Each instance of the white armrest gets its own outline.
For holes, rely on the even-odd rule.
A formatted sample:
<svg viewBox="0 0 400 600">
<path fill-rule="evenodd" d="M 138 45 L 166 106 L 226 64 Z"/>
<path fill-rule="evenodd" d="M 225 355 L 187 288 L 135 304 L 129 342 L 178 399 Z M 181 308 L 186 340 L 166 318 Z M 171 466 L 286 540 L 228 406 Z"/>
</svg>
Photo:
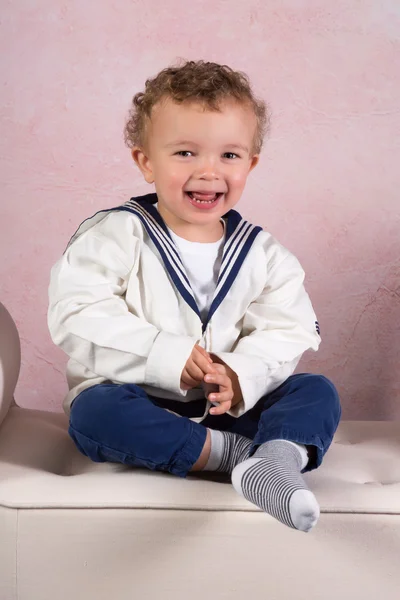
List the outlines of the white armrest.
<svg viewBox="0 0 400 600">
<path fill-rule="evenodd" d="M 19 375 L 21 359 L 20 344 L 20 340 L 16 326 L 11 316 L 2 303 L 0 303 L 0 427 L 12 403 L 14 403 L 13 396 Z"/>
</svg>

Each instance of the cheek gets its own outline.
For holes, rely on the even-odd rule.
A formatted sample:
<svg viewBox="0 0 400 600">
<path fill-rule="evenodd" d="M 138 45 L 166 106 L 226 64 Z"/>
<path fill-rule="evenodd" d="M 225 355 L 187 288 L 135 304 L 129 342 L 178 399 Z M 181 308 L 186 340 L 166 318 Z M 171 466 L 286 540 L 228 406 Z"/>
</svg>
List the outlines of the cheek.
<svg viewBox="0 0 400 600">
<path fill-rule="evenodd" d="M 180 167 L 172 166 L 166 170 L 163 175 L 163 181 L 165 186 L 172 190 L 174 190 L 179 187 L 182 187 L 186 181 L 187 178 L 184 171 Z"/>
<path fill-rule="evenodd" d="M 245 186 L 248 174 L 248 170 L 240 170 L 236 172 L 230 177 L 230 185 L 234 188 L 240 190 Z"/>
</svg>

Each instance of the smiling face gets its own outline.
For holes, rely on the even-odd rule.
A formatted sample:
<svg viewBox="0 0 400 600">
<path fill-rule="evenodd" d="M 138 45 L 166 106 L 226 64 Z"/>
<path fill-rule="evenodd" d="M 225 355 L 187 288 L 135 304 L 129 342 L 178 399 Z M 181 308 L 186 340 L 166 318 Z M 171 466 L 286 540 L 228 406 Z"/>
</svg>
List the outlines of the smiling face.
<svg viewBox="0 0 400 600">
<path fill-rule="evenodd" d="M 212 111 L 195 102 L 178 104 L 168 98 L 154 107 L 146 130 L 146 148 L 133 148 L 132 155 L 148 183 L 155 183 L 158 200 L 158 209 L 166 224 L 178 235 L 191 241 L 208 242 L 219 240 L 222 234 L 221 217 L 238 203 L 250 171 L 258 163 L 258 156 L 252 153 L 257 119 L 250 108 L 237 102 L 227 101 L 221 104 L 220 111 Z"/>
</svg>

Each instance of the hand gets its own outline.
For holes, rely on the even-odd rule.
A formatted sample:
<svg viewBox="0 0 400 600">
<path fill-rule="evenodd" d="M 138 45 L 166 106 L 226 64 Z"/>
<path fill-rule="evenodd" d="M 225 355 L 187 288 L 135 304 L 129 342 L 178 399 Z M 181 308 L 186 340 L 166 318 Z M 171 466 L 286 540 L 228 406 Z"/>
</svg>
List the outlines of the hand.
<svg viewBox="0 0 400 600">
<path fill-rule="evenodd" d="M 191 354 L 182 372 L 181 377 L 180 386 L 182 390 L 188 390 L 198 386 L 203 381 L 206 374 L 214 372 L 213 362 L 208 352 L 200 346 L 196 344 L 193 349 Z"/>
<path fill-rule="evenodd" d="M 214 354 L 212 357 L 214 361 L 213 365 L 214 369 L 214 373 L 205 374 L 204 381 L 209 384 L 214 384 L 219 386 L 219 392 L 213 392 L 208 395 L 208 400 L 212 402 L 218 402 L 219 406 L 210 408 L 210 415 L 221 415 L 225 413 L 238 403 L 242 401 L 242 395 L 237 375 L 230 367 L 221 361 Z"/>
</svg>

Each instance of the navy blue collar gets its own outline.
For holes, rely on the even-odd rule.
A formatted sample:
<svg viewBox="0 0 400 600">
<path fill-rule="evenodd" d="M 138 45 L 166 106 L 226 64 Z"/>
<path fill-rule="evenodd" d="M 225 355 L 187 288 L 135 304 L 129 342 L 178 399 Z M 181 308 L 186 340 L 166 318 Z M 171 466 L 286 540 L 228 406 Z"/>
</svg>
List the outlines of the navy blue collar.
<svg viewBox="0 0 400 600">
<path fill-rule="evenodd" d="M 197 315 L 201 318 L 195 297 L 177 247 L 172 239 L 165 223 L 155 205 L 158 201 L 157 194 L 149 194 L 144 196 L 132 198 L 123 205 L 97 213 L 94 217 L 104 212 L 109 212 L 117 210 L 127 211 L 134 214 L 138 217 L 160 254 L 166 269 L 182 297 Z M 220 270 L 214 297 L 206 319 L 203 323 L 203 332 L 230 289 L 256 237 L 262 230 L 260 226 L 255 226 L 244 220 L 236 210 L 231 210 L 223 216 L 226 225 L 225 229 L 226 233 Z M 91 218 L 82 223 L 75 235 L 71 238 L 70 243 L 86 228 L 92 224 L 83 225 Z"/>
</svg>

